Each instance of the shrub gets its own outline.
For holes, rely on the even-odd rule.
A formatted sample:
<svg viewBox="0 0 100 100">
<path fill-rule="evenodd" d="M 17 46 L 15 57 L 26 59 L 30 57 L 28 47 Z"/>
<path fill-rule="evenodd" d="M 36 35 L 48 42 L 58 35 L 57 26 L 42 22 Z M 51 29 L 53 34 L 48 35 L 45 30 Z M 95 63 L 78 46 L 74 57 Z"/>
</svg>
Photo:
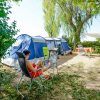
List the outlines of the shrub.
<svg viewBox="0 0 100 100">
<path fill-rule="evenodd" d="M 83 46 L 84 47 L 92 47 L 94 49 L 94 53 L 100 53 L 100 41 L 85 41 L 81 43 Z"/>
</svg>

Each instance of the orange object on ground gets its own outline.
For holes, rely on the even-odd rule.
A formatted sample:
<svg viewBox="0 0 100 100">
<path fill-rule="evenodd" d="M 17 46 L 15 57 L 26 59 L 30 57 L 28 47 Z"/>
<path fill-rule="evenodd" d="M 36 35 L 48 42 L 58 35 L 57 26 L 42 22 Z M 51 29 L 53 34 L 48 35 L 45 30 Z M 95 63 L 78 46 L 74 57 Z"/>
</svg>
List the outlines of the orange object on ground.
<svg viewBox="0 0 100 100">
<path fill-rule="evenodd" d="M 90 47 L 86 47 L 85 49 L 84 47 L 84 51 L 87 53 L 90 53 L 94 50 Z M 79 52 L 80 50 L 80 48 L 76 48 L 76 52 Z"/>
<path fill-rule="evenodd" d="M 79 48 L 75 48 L 77 49 L 74 51 L 79 52 Z"/>
<path fill-rule="evenodd" d="M 87 48 L 84 48 L 85 52 L 90 53 L 93 51 L 91 47 Z"/>
</svg>

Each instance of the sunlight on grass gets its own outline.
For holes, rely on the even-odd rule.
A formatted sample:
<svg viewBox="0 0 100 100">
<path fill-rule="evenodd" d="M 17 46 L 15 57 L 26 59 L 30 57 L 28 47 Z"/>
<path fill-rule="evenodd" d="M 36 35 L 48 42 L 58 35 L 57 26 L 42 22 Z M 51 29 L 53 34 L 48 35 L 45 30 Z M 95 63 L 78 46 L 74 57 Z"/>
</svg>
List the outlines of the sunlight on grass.
<svg viewBox="0 0 100 100">
<path fill-rule="evenodd" d="M 99 84 L 94 84 L 93 82 L 98 80 L 99 76 L 98 69 L 99 68 L 98 66 L 92 67 L 89 69 L 88 69 L 87 73 L 84 72 L 84 68 L 85 64 L 83 62 L 79 62 L 79 63 L 68 65 L 70 66 L 65 65 L 58 70 L 60 70 L 59 75 L 53 75 L 53 78 L 50 80 L 44 82 L 43 84 L 46 88 L 40 86 L 34 82 L 33 85 L 32 89 L 30 92 L 28 89 L 29 86 L 28 85 L 29 81 L 24 80 L 21 84 L 19 89 L 22 94 L 23 94 L 26 99 L 27 100 L 100 100 L 100 91 L 98 90 L 93 90 L 91 86 L 98 86 L 99 89 Z M 2 81 L 0 87 L 0 95 L 1 95 L 0 99 L 3 100 L 23 100 L 22 96 L 18 93 L 17 94 L 16 87 L 16 82 L 13 82 L 13 80 L 16 80 L 16 76 L 18 78 L 16 75 L 16 73 L 10 69 L 5 70 L 5 69 L 2 68 L 2 75 L 1 79 Z M 87 86 L 87 84 L 90 88 L 88 90 Z"/>
<path fill-rule="evenodd" d="M 85 83 L 79 80 L 80 76 L 79 76 L 76 74 L 70 74 L 64 73 L 60 73 L 60 75 L 54 75 L 54 77 L 50 80 L 44 82 L 43 85 L 44 85 L 48 88 L 47 89 L 43 88 L 41 88 L 35 83 L 33 83 L 33 87 L 31 91 L 29 93 L 28 88 L 28 87 L 26 83 L 27 82 L 23 82 L 20 87 L 20 90 L 22 94 L 26 97 L 27 97 L 27 100 L 67 100 L 65 99 L 70 100 L 100 100 L 100 91 L 90 90 L 85 88 L 84 84 Z M 1 96 L 0 99 L 5 100 L 22 100 L 22 97 L 17 93 L 16 88 L 12 86 L 12 82 L 11 84 L 13 78 L 15 77 L 14 73 L 12 73 L 4 72 L 5 76 L 5 78 L 1 84 L 1 85 L 3 88 L 1 92 L 0 93 Z"/>
<path fill-rule="evenodd" d="M 95 62 L 95 66 L 96 66 L 100 67 L 100 59 L 99 59 Z"/>
</svg>

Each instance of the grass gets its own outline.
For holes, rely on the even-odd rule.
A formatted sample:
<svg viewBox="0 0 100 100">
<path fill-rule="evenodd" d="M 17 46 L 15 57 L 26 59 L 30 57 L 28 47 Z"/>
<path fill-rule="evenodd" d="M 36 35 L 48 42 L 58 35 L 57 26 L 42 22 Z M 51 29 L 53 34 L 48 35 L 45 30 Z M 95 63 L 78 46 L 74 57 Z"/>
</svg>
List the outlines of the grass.
<svg viewBox="0 0 100 100">
<path fill-rule="evenodd" d="M 100 100 L 100 91 L 93 90 L 87 89 L 84 87 L 84 85 L 82 81 L 79 81 L 80 76 L 79 76 L 76 74 L 68 74 L 62 73 L 59 75 L 55 75 L 52 79 L 47 81 L 43 83 L 47 88 L 48 86 L 48 89 L 42 88 L 41 90 L 38 85 L 34 83 L 33 86 L 32 90 L 29 93 L 28 88 L 28 87 L 25 81 L 23 84 L 22 82 L 20 90 L 25 97 L 27 97 L 27 99 L 25 100 Z M 1 88 L 2 86 L 2 91 L 0 93 L 1 96 L 0 97 L 1 100 L 23 100 L 23 98 L 17 93 L 16 88 L 11 85 L 12 80 L 15 76 L 14 73 L 2 72 L 4 74 L 2 79 Z"/>
<path fill-rule="evenodd" d="M 0 81 L 1 79 L 0 84 L 0 100 L 16 100 L 17 93 L 15 87 L 14 88 L 11 84 L 12 79 L 16 76 L 15 75 L 14 73 L 9 73 L 5 71 L 3 71 L 1 72 L 0 70 Z"/>
<path fill-rule="evenodd" d="M 96 66 L 100 66 L 100 59 L 98 59 L 95 63 Z"/>
<path fill-rule="evenodd" d="M 13 79 L 17 77 L 14 72 L 7 70 L 4 70 L 0 71 L 0 80 L 3 80 L 1 81 L 0 82 L 0 100 L 100 100 L 100 91 L 98 90 L 87 89 L 84 84 L 84 81 L 80 80 L 80 78 L 83 78 L 77 74 L 79 73 L 71 73 L 73 74 L 69 73 L 70 74 L 63 72 L 62 74 L 62 72 L 58 75 L 54 75 L 52 79 L 44 82 L 43 85 L 48 88 L 46 89 L 47 88 L 43 88 L 39 87 L 36 83 L 33 83 L 33 86 L 31 91 L 28 91 L 28 87 L 27 82 L 24 81 L 20 86 L 20 89 L 21 93 L 26 97 L 24 98 L 23 99 L 21 95 L 17 93 L 16 88 L 16 87 L 12 85 L 12 83 Z M 77 63 L 77 67 L 79 64 L 80 71 L 81 71 L 84 65 L 82 64 L 84 63 L 79 63 L 78 65 Z M 91 80 L 93 80 L 92 77 Z M 90 76 L 92 76 L 91 74 Z"/>
</svg>

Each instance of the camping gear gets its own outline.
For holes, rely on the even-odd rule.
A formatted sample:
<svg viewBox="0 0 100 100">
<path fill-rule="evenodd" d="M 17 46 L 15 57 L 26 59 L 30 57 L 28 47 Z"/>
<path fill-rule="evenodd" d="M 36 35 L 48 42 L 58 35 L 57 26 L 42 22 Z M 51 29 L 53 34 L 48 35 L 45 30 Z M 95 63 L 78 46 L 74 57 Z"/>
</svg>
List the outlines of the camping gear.
<svg viewBox="0 0 100 100">
<path fill-rule="evenodd" d="M 57 38 L 54 38 L 55 44 L 55 46 L 57 49 L 60 44 L 61 46 L 61 39 Z"/>
<path fill-rule="evenodd" d="M 45 38 L 47 45 L 47 46 L 49 49 L 50 50 L 54 49 L 55 47 L 55 42 L 53 38 Z"/>
<path fill-rule="evenodd" d="M 43 47 L 44 60 L 48 60 L 49 58 L 49 51 L 48 47 Z"/>
<path fill-rule="evenodd" d="M 43 47 L 44 60 L 45 61 L 43 61 L 45 66 L 48 66 L 49 58 L 49 51 L 48 47 Z"/>
<path fill-rule="evenodd" d="M 51 64 L 51 68 L 53 69 L 53 75 L 54 73 L 54 69 L 56 68 L 57 69 L 57 73 L 58 75 L 58 71 L 57 60 L 58 55 L 57 52 L 57 48 L 53 48 L 55 49 L 50 50 L 50 55 L 49 60 Z"/>
<path fill-rule="evenodd" d="M 44 59 L 43 51 L 43 47 L 47 47 L 47 46 L 46 42 L 44 38 L 40 36 L 36 36 L 32 37 L 26 34 L 21 34 L 23 35 L 18 36 L 15 43 L 7 50 L 6 54 L 5 59 L 2 60 L 3 63 L 9 65 L 10 66 L 14 66 L 17 70 L 19 68 L 18 59 L 17 61 L 18 58 L 16 54 L 16 52 L 22 52 L 26 49 L 30 51 L 31 53 L 29 59 L 30 61 L 35 62 L 39 59 L 42 60 Z"/>
<path fill-rule="evenodd" d="M 61 38 L 45 38 L 46 40 L 47 45 L 50 51 L 51 50 L 55 48 L 61 48 L 60 49 L 61 55 L 62 54 L 67 54 L 71 52 L 71 49 L 68 45 L 67 41 L 65 39 Z M 59 47 L 59 46 L 60 46 L 61 47 Z M 58 49 L 58 50 L 59 50 L 59 49 Z"/>
<path fill-rule="evenodd" d="M 68 44 L 66 40 L 62 38 L 61 39 L 61 53 L 63 54 L 67 54 L 71 52 L 71 49 Z"/>
<path fill-rule="evenodd" d="M 17 91 L 21 94 L 19 90 L 19 86 L 21 81 L 22 81 L 23 76 L 25 76 L 29 78 L 30 78 L 31 82 L 29 84 L 29 90 L 31 90 L 33 82 L 35 82 L 41 87 L 43 87 L 42 83 L 41 84 L 40 82 L 35 79 L 38 77 L 32 78 L 34 77 L 30 77 L 32 76 L 30 75 L 26 65 L 25 60 L 24 54 L 20 52 L 16 52 L 17 56 L 18 56 L 18 60 L 22 73 L 22 75 L 20 79 L 18 84 L 17 85 Z M 41 82 L 42 82 L 43 79 L 46 80 L 43 76 L 44 75 L 39 75 L 41 76 L 37 76 L 41 79 Z M 41 68 L 37 69 L 40 70 L 41 70 Z M 44 87 L 45 87 L 45 86 L 44 85 Z"/>
<path fill-rule="evenodd" d="M 48 47 L 43 47 L 44 58 L 44 62 L 45 66 L 48 66 L 49 61 L 51 65 L 51 67 L 53 70 L 53 75 L 54 73 L 54 67 L 55 69 L 56 67 L 57 71 L 58 74 L 57 62 L 57 48 L 55 48 L 51 50 L 48 49 Z"/>
</svg>

